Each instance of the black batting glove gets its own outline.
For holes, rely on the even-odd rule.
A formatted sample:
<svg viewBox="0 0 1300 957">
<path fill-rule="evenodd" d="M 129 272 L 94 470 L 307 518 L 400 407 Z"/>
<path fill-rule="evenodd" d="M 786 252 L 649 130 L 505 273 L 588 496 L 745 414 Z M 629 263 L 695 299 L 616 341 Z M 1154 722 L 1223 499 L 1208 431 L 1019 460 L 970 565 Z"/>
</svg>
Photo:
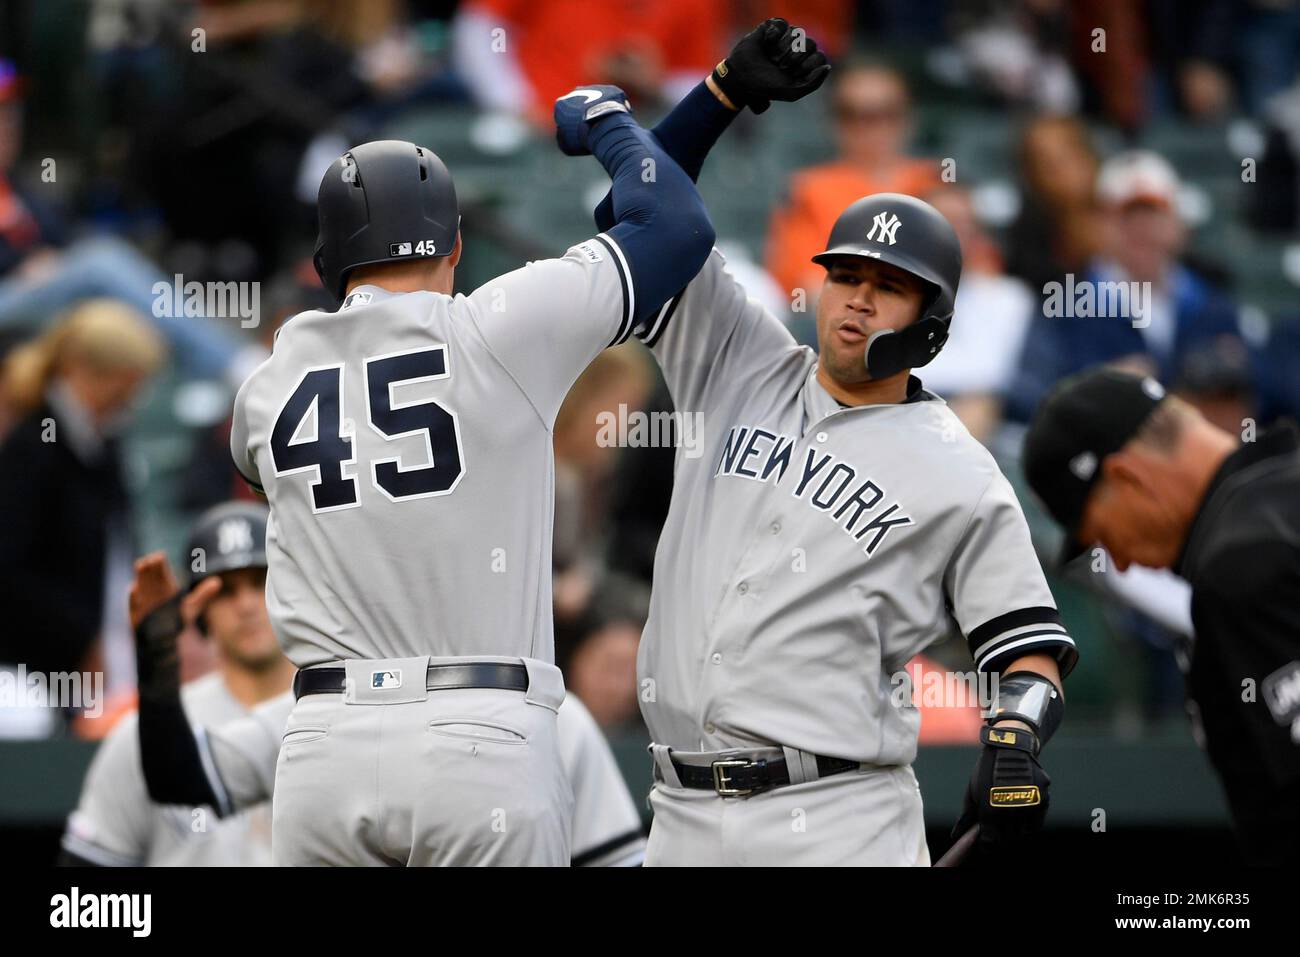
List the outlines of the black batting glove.
<svg viewBox="0 0 1300 957">
<path fill-rule="evenodd" d="M 1039 763 L 1037 757 L 1039 746 L 1035 735 L 1030 731 L 1005 725 L 1000 727 L 986 726 L 981 729 L 980 738 L 984 746 L 968 787 L 962 816 L 952 831 L 955 840 L 977 822 L 980 826 L 979 844 L 985 847 L 1015 845 L 1037 833 L 1043 826 L 1049 806 L 1050 779 Z"/>
<path fill-rule="evenodd" d="M 712 79 L 737 108 L 749 107 L 755 114 L 768 110 L 772 100 L 794 102 L 820 88 L 832 67 L 813 39 L 780 18 L 770 18 L 739 40 L 729 54 L 713 71 Z"/>
</svg>

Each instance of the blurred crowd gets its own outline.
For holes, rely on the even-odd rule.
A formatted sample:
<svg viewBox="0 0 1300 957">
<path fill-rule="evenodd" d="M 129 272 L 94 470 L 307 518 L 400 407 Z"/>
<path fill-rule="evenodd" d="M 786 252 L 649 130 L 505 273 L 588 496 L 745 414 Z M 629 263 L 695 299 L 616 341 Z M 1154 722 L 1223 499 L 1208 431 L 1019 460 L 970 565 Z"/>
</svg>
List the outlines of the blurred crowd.
<svg viewBox="0 0 1300 957">
<path fill-rule="evenodd" d="M 0 631 L 0 669 L 104 672 L 114 702 L 130 702 L 134 669 L 124 604 L 133 556 L 183 539 L 175 528 L 211 504 L 248 494 L 229 465 L 225 416 L 237 385 L 271 348 L 279 323 L 306 308 L 334 308 L 311 269 L 315 189 L 324 167 L 350 144 L 382 136 L 415 110 L 473 110 L 492 150 L 549 150 L 550 103 L 578 83 L 615 82 L 650 116 L 698 83 L 741 32 L 770 14 L 805 24 L 837 66 L 804 133 L 818 162 L 788 169 L 764 237 L 719 234 L 759 254 L 734 257 L 737 275 L 802 337 L 822 273 L 811 261 L 844 206 L 869 192 L 902 191 L 933 202 L 957 228 L 966 261 L 949 345 L 920 375 L 999 456 L 1015 460 L 1017 439 L 1044 393 L 1062 376 L 1105 362 L 1148 371 L 1232 433 L 1300 412 L 1300 310 L 1249 308 L 1252 291 L 1197 230 L 1226 221 L 1278 257 L 1299 284 L 1300 164 L 1300 0 L 802 0 L 797 4 L 736 0 L 205 0 L 87 0 L 69 4 L 13 3 L 0 7 L 0 564 L 9 613 Z M 668 505 L 673 449 L 609 447 L 598 441 L 602 412 L 670 410 L 666 389 L 637 344 L 603 353 L 574 387 L 556 423 L 555 601 L 557 657 L 571 689 L 610 733 L 639 723 L 635 663 L 657 535 Z M 1240 180 L 1236 203 L 1209 216 L 1197 178 L 1151 145 L 1153 128 L 1218 142 L 1235 123 L 1256 148 L 1217 176 Z M 961 155 L 928 151 L 927 117 L 1012 118 L 1003 152 L 1010 164 L 990 181 L 967 181 Z M 257 285 L 258 322 L 246 323 L 201 298 L 174 314 L 173 279 Z M 1121 627 L 1148 655 L 1153 684 L 1168 678 L 1172 641 L 1165 626 L 1133 613 Z M 1120 317 L 1080 315 L 1074 289 L 1114 283 L 1144 290 Z M 463 224 L 470 241 L 547 256 L 469 206 Z M 0 713 L 0 737 L 62 734 L 62 722 L 20 716 Z M 970 722 L 925 724 L 922 740 L 970 737 Z M 1177 693 L 1143 695 L 1150 711 L 1176 706 Z M 103 734 L 103 721 L 74 723 L 77 734 Z"/>
</svg>

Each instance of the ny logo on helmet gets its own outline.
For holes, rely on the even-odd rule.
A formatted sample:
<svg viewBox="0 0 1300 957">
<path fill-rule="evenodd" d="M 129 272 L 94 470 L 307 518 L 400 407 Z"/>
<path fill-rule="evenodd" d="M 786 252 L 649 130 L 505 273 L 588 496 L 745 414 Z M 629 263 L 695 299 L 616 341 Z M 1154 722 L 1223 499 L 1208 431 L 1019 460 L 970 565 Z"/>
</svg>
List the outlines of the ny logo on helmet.
<svg viewBox="0 0 1300 957">
<path fill-rule="evenodd" d="M 235 552 L 251 551 L 254 545 L 252 526 L 244 519 L 230 519 L 221 523 L 217 530 L 218 540 L 218 549 L 223 555 Z"/>
<path fill-rule="evenodd" d="M 890 246 L 896 244 L 896 232 L 901 222 L 895 214 L 883 210 L 874 217 L 871 229 L 866 238 L 873 241 L 883 242 L 887 241 Z"/>
</svg>

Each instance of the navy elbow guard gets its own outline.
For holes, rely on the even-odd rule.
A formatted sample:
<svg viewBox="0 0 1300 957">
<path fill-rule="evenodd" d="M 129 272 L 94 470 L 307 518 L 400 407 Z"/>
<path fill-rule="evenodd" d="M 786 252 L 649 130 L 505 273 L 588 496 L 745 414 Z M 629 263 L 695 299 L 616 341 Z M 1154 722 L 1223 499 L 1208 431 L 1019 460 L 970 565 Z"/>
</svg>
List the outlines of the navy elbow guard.
<svg viewBox="0 0 1300 957">
<path fill-rule="evenodd" d="M 630 114 L 632 110 L 625 93 L 620 88 L 610 85 L 595 85 L 590 87 L 576 89 L 558 98 L 553 109 L 556 126 L 556 142 L 563 153 L 573 156 L 588 155 L 591 151 L 589 136 L 592 124 L 604 117 L 615 113 Z"/>
</svg>

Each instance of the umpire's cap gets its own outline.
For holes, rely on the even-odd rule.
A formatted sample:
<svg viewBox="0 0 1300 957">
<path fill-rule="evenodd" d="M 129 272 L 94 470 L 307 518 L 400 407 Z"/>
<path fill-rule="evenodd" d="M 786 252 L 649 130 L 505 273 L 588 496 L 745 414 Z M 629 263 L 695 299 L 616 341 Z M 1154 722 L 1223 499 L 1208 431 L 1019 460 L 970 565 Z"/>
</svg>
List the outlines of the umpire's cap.
<svg viewBox="0 0 1300 957">
<path fill-rule="evenodd" d="M 267 566 L 266 539 L 269 510 L 265 505 L 255 502 L 231 501 L 216 506 L 203 513 L 196 522 L 191 532 L 187 556 L 191 588 L 207 576 L 239 569 Z"/>
<path fill-rule="evenodd" d="M 406 141 L 382 140 L 356 146 L 332 163 L 318 190 L 318 235 L 313 262 L 324 286 L 339 300 L 343 299 L 348 273 L 359 266 L 398 260 L 443 257 L 452 254 L 459 225 L 458 203 L 452 178 L 443 162 L 431 150 Z"/>
<path fill-rule="evenodd" d="M 865 359 L 868 371 L 874 379 L 886 378 L 902 370 L 926 365 L 939 351 L 947 340 L 962 266 L 962 255 L 958 237 L 944 216 L 931 205 L 915 197 L 896 193 L 879 193 L 862 198 L 846 208 L 832 228 L 827 249 L 811 258 L 828 268 L 835 258 L 845 256 L 875 259 L 903 269 L 921 279 L 931 289 L 917 322 L 898 332 L 883 330 L 869 338 Z"/>
<path fill-rule="evenodd" d="M 1066 563 L 1087 549 L 1077 537 L 1090 494 L 1102 475 L 1102 465 L 1107 456 L 1122 449 L 1139 431 L 1167 395 L 1164 389 L 1155 379 L 1107 367 L 1096 367 L 1060 381 L 1037 408 L 1022 448 L 1022 468 L 1029 485 L 1067 534 L 1058 561 Z"/>
</svg>

